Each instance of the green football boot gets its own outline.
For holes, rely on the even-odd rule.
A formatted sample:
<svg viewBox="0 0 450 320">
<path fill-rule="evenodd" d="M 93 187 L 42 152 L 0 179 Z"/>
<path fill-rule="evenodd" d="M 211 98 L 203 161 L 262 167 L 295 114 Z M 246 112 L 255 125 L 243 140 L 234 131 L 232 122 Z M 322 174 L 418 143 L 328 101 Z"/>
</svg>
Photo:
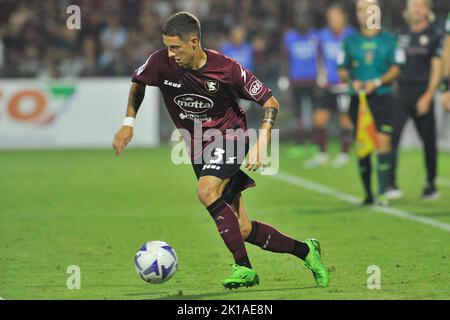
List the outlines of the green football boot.
<svg viewBox="0 0 450 320">
<path fill-rule="evenodd" d="M 256 272 L 252 269 L 248 268 L 244 266 L 240 266 L 235 264 L 236 265 L 232 265 L 233 273 L 230 277 L 222 281 L 223 287 L 230 289 L 236 289 L 242 287 L 252 287 L 259 284 L 259 278 Z"/>
<path fill-rule="evenodd" d="M 310 251 L 305 260 L 305 265 L 308 269 L 312 271 L 312 272 L 318 288 L 324 288 L 328 287 L 329 279 L 329 274 L 327 268 L 323 263 L 321 258 L 321 254 L 320 243 L 315 239 L 309 239 L 304 242 L 308 245 Z"/>
</svg>

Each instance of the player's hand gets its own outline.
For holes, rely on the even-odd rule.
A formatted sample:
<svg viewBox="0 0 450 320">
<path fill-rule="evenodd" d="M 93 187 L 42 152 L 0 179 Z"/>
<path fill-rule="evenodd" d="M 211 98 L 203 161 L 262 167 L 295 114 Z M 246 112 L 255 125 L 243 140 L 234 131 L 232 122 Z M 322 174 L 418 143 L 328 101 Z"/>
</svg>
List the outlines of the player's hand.
<svg viewBox="0 0 450 320">
<path fill-rule="evenodd" d="M 356 80 L 352 82 L 352 86 L 353 90 L 357 92 L 361 91 L 364 87 L 364 83 L 358 80 Z"/>
<path fill-rule="evenodd" d="M 122 151 L 128 144 L 132 139 L 133 135 L 133 127 L 127 126 L 122 126 L 115 136 L 112 145 L 113 147 L 117 156 L 121 156 L 120 155 Z"/>
<path fill-rule="evenodd" d="M 446 91 L 448 92 L 443 93 L 442 97 L 442 101 L 444 109 L 449 112 L 450 112 L 450 91 Z"/>
<path fill-rule="evenodd" d="M 267 152 L 268 138 L 269 137 L 260 135 L 255 145 L 250 150 L 247 163 L 245 167 L 247 169 L 250 171 L 257 171 L 261 168 L 265 167 L 267 164 Z"/>
<path fill-rule="evenodd" d="M 375 92 L 378 87 L 377 86 L 374 81 L 370 81 L 365 84 L 365 90 L 367 95 L 370 95 Z"/>
<path fill-rule="evenodd" d="M 247 163 L 245 167 L 247 169 L 250 171 L 257 171 L 261 168 L 264 167 L 266 159 L 265 155 L 267 154 L 267 148 L 265 149 L 256 143 L 252 148 L 249 153 L 249 155 Z"/>
<path fill-rule="evenodd" d="M 416 115 L 419 116 L 419 117 L 424 115 L 429 112 L 432 103 L 433 97 L 433 95 L 427 92 L 421 96 L 418 101 L 416 107 Z"/>
</svg>

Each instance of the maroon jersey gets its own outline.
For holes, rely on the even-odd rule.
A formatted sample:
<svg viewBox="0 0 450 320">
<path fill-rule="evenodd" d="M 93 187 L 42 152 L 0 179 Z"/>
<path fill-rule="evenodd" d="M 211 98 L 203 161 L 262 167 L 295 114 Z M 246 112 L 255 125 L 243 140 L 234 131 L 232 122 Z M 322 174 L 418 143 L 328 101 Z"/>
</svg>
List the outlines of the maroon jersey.
<svg viewBox="0 0 450 320">
<path fill-rule="evenodd" d="M 167 109 L 174 123 L 178 129 L 185 129 L 190 133 L 190 137 L 185 138 L 188 147 L 193 145 L 193 139 L 201 139 L 203 149 L 211 142 L 207 136 L 202 134 L 202 137 L 194 137 L 194 123 L 201 124 L 203 133 L 209 129 L 218 129 L 225 136 L 227 129 L 238 129 L 247 130 L 247 124 L 244 111 L 237 104 L 238 98 L 254 101 L 262 106 L 272 95 L 272 91 L 249 71 L 243 67 L 235 60 L 213 50 L 204 49 L 207 55 L 207 62 L 203 67 L 197 70 L 191 70 L 178 65 L 175 60 L 168 57 L 168 49 L 162 49 L 153 53 L 141 67 L 134 72 L 132 81 L 143 85 L 156 86 L 161 90 Z M 199 156 L 191 153 L 192 158 Z"/>
</svg>

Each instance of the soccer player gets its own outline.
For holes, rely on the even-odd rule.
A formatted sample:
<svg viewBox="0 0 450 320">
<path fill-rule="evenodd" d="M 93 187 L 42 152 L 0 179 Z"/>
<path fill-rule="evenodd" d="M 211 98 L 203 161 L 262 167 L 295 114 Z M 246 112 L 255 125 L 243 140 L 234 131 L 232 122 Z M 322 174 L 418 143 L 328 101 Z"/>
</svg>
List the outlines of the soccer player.
<svg viewBox="0 0 450 320">
<path fill-rule="evenodd" d="M 394 35 L 381 30 L 381 26 L 375 24 L 381 17 L 372 17 L 373 12 L 381 12 L 378 1 L 372 0 L 357 0 L 356 5 L 357 16 L 360 27 L 360 31 L 344 39 L 343 49 L 338 58 L 338 63 L 340 67 L 339 73 L 342 80 L 351 83 L 353 93 L 350 108 L 350 113 L 355 129 L 357 125 L 357 120 L 359 104 L 359 97 L 357 93 L 362 90 L 366 92 L 369 104 L 378 130 L 377 137 L 379 143 L 376 151 L 378 155 L 378 198 L 374 197 L 371 186 L 371 175 L 372 171 L 371 160 L 371 155 L 359 160 L 359 170 L 366 194 L 363 205 L 371 205 L 375 203 L 382 205 L 388 205 L 385 195 L 389 177 L 392 125 L 391 112 L 393 108 L 392 95 L 392 84 L 398 77 L 400 73 L 400 64 L 404 62 L 404 54 L 398 49 Z"/>
<path fill-rule="evenodd" d="M 322 166 L 328 164 L 327 143 L 327 132 L 326 127 L 330 119 L 332 110 L 338 112 L 340 116 L 341 134 L 341 153 L 334 160 L 332 164 L 334 168 L 338 168 L 349 162 L 349 151 L 352 141 L 352 125 L 351 120 L 348 115 L 348 110 L 350 103 L 350 97 L 348 93 L 348 85 L 339 79 L 337 63 L 337 59 L 343 40 L 354 32 L 353 28 L 347 26 L 347 17 L 344 8 L 338 4 L 333 4 L 327 10 L 327 20 L 328 26 L 319 32 L 319 38 L 321 62 L 326 75 L 326 82 L 325 89 L 314 113 L 314 141 L 318 146 L 320 151 L 316 156 L 306 163 L 306 167 L 313 168 Z"/>
<path fill-rule="evenodd" d="M 220 48 L 220 52 L 233 59 L 239 62 L 240 64 L 251 72 L 253 72 L 254 49 L 251 42 L 247 41 L 247 32 L 244 26 L 238 25 L 233 27 L 230 33 L 230 41 L 223 44 L 224 45 Z"/>
<path fill-rule="evenodd" d="M 444 88 L 443 103 L 445 109 L 450 112 L 450 12 L 449 12 L 445 29 L 446 33 L 445 41 L 444 54 L 443 52 L 444 62 Z"/>
<path fill-rule="evenodd" d="M 433 13 L 431 0 L 408 0 L 404 15 L 408 25 L 400 30 L 398 34 L 398 44 L 406 53 L 406 62 L 402 67 L 402 71 L 399 81 L 398 91 L 395 98 L 394 121 L 394 132 L 392 138 L 393 153 L 390 180 L 390 186 L 386 195 L 390 199 L 397 199 L 402 197 L 402 192 L 398 187 L 396 177 L 397 164 L 399 144 L 403 128 L 408 118 L 413 119 L 417 130 L 423 143 L 427 175 L 426 184 L 421 197 L 426 200 L 438 199 L 439 195 L 435 184 L 437 165 L 437 140 L 436 123 L 434 110 L 435 106 L 434 97 L 441 81 L 442 67 L 442 48 L 441 43 L 442 33 L 431 25 L 435 18 Z"/>
<path fill-rule="evenodd" d="M 232 28 L 230 35 L 230 41 L 225 43 L 220 49 L 223 54 L 235 60 L 251 72 L 255 71 L 253 68 L 254 62 L 254 50 L 253 46 L 251 42 L 247 41 L 247 32 L 245 27 L 241 25 L 237 25 Z M 238 102 L 240 107 L 247 112 L 251 107 L 251 102 L 247 100 L 240 99 Z"/>
<path fill-rule="evenodd" d="M 165 48 L 151 54 L 146 63 L 134 72 L 130 91 L 126 117 L 123 125 L 114 138 L 113 146 L 118 156 L 133 137 L 133 122 L 144 97 L 146 85 L 159 87 L 164 99 L 166 107 L 174 123 L 182 134 L 190 151 L 193 168 L 198 179 L 197 194 L 199 200 L 211 215 L 225 244 L 234 257 L 233 274 L 222 282 L 226 288 L 233 288 L 253 286 L 259 283 L 259 277 L 250 262 L 244 241 L 260 247 L 265 250 L 280 253 L 289 253 L 305 261 L 305 265 L 311 270 L 318 287 L 328 286 L 328 272 L 321 259 L 320 243 L 316 240 L 312 239 L 301 242 L 284 235 L 271 226 L 261 222 L 251 221 L 244 204 L 242 192 L 246 189 L 255 185 L 254 181 L 240 169 L 248 149 L 248 139 L 235 133 L 236 129 L 247 130 L 245 113 L 237 106 L 236 99 L 243 98 L 254 101 L 263 107 L 265 112 L 261 127 L 263 134 L 258 136 L 258 140 L 249 152 L 249 158 L 245 168 L 251 171 L 256 171 L 262 166 L 268 141 L 278 113 L 279 105 L 271 90 L 260 81 L 249 71 L 234 60 L 215 51 L 201 48 L 201 25 L 196 17 L 186 12 L 180 12 L 173 15 L 164 23 L 162 32 Z M 216 129 L 219 133 L 209 134 L 210 129 Z M 228 148 L 230 142 L 238 148 Z M 245 150 L 244 156 L 240 156 L 239 150 Z"/>
<path fill-rule="evenodd" d="M 318 72 L 319 40 L 317 30 L 312 27 L 311 17 L 307 15 L 302 15 L 297 17 L 297 27 L 287 31 L 284 36 L 284 47 L 289 59 L 289 77 L 292 88 L 292 92 L 294 100 L 293 111 L 294 121 L 294 138 L 297 145 L 289 150 L 289 157 L 294 158 L 299 158 L 304 156 L 305 151 L 303 146 L 305 141 L 305 135 L 302 117 L 302 109 L 309 105 L 311 110 L 316 103 L 316 96 L 317 90 L 316 83 Z"/>
</svg>

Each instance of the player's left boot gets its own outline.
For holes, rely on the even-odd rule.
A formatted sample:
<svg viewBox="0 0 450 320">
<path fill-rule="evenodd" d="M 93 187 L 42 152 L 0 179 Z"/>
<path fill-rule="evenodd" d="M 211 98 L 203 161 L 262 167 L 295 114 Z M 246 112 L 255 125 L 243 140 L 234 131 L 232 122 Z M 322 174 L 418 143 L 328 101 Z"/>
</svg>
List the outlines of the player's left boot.
<svg viewBox="0 0 450 320">
<path fill-rule="evenodd" d="M 223 286 L 228 289 L 236 289 L 242 287 L 252 287 L 259 284 L 259 278 L 255 270 L 248 268 L 244 266 L 235 265 L 232 266 L 233 274 L 228 278 L 222 281 Z"/>
<path fill-rule="evenodd" d="M 304 242 L 309 246 L 310 251 L 306 257 L 305 262 L 305 266 L 312 271 L 312 272 L 318 288 L 324 288 L 328 287 L 329 279 L 329 274 L 327 268 L 322 261 L 321 257 L 321 253 L 320 244 L 316 239 L 309 239 Z"/>
</svg>

